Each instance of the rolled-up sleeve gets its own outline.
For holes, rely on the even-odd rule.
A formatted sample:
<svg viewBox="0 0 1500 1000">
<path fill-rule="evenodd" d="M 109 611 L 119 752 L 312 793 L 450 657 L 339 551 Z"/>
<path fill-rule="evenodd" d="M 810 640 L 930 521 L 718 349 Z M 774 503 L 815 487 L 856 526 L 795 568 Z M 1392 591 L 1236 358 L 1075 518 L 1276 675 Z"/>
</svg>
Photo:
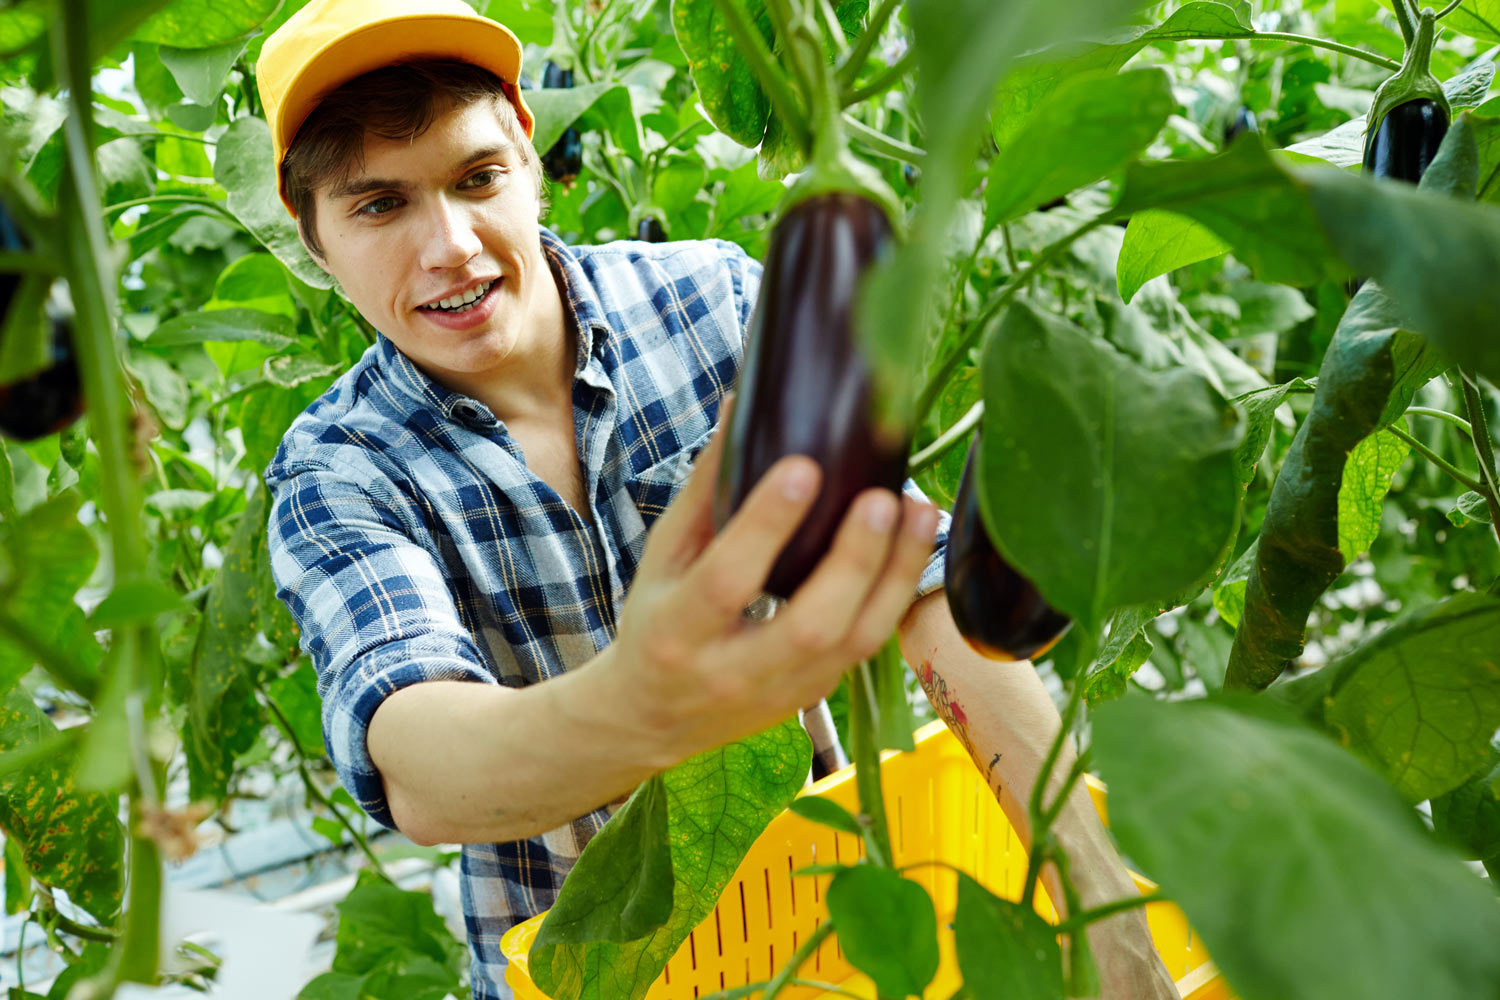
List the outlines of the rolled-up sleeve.
<svg viewBox="0 0 1500 1000">
<path fill-rule="evenodd" d="M 469 631 L 463 625 L 445 579 L 430 551 L 415 541 L 411 525 L 401 516 L 402 499 L 373 483 L 358 484 L 336 470 L 315 467 L 296 472 L 274 483 L 270 506 L 268 542 L 277 595 L 290 610 L 300 629 L 302 648 L 310 655 L 317 673 L 325 744 L 342 783 L 363 810 L 380 824 L 395 829 L 381 779 L 368 750 L 368 724 L 383 700 L 404 687 L 429 680 L 467 680 L 496 683 Z"/>
<path fill-rule="evenodd" d="M 951 521 L 950 513 L 939 508 L 939 523 L 935 535 L 933 551 L 919 579 L 913 599 L 913 603 L 944 586 L 946 545 Z M 921 502 L 932 502 L 912 479 L 907 479 L 903 486 L 903 493 Z"/>
</svg>

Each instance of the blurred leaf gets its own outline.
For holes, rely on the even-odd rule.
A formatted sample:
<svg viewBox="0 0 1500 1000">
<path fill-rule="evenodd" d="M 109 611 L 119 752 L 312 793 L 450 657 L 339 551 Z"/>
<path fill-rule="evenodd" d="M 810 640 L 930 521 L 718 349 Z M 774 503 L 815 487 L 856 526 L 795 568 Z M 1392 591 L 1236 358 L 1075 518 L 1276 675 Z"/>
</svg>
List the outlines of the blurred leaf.
<svg viewBox="0 0 1500 1000">
<path fill-rule="evenodd" d="M 1182 907 L 1232 989 L 1244 1000 L 1326 1000 L 1331 997 L 1359 997 L 1365 1000 L 1466 1000 L 1500 991 L 1500 952 L 1491 946 L 1500 934 L 1500 913 L 1491 894 L 1449 852 L 1438 848 L 1386 782 L 1322 735 L 1279 718 L 1264 699 L 1221 704 L 1199 701 L 1163 703 L 1132 697 L 1099 708 L 1094 715 L 1094 754 L 1110 787 L 1111 826 L 1124 851 Z"/>
<path fill-rule="evenodd" d="M 367 869 L 359 872 L 355 887 L 338 905 L 337 951 L 332 961 L 333 972 L 356 975 L 368 973 L 386 963 L 393 954 L 412 959 L 425 959 L 445 974 L 451 991 L 458 992 L 460 971 L 466 963 L 466 949 L 456 941 L 434 909 L 431 895 L 425 892 L 399 889 Z M 394 997 L 409 994 L 387 993 L 382 995 Z"/>
<path fill-rule="evenodd" d="M 1339 550 L 1346 564 L 1366 551 L 1378 536 L 1384 500 L 1390 489 L 1392 478 L 1409 455 L 1410 447 L 1387 429 L 1361 440 L 1349 454 L 1338 491 L 1338 522 Z"/>
<path fill-rule="evenodd" d="M 219 46 L 178 48 L 170 44 L 162 44 L 157 50 L 160 59 L 172 74 L 183 94 L 197 105 L 204 106 L 214 105 L 223 89 L 227 75 L 245 49 L 245 41 L 240 39 Z"/>
<path fill-rule="evenodd" d="M 1004 223 L 1074 190 L 1097 181 L 1139 155 L 1162 128 L 1175 105 L 1166 73 L 1153 67 L 1115 75 L 1084 76 L 1069 80 L 1043 102 L 994 158 L 986 188 L 985 228 Z"/>
<path fill-rule="evenodd" d="M 0 777 L 0 825 L 9 841 L 17 841 L 27 869 L 38 882 L 66 891 L 68 900 L 107 926 L 120 910 L 123 866 L 123 833 L 114 796 L 84 792 L 76 786 L 71 773 L 75 755 L 53 753 L 18 772 Z M 26 690 L 11 688 L 0 701 L 0 757 L 46 741 L 57 733 L 56 727 L 33 702 Z"/>
<path fill-rule="evenodd" d="M 1062 957 L 1055 930 L 1032 909 L 996 896 L 966 874 L 959 873 L 956 910 L 953 925 L 958 964 L 968 993 L 974 997 L 1004 997 L 1008 1000 L 1060 1000 L 1065 995 L 1062 977 Z"/>
<path fill-rule="evenodd" d="M 553 44 L 555 14 L 553 0 L 482 0 L 475 4 L 478 12 L 502 24 L 511 30 L 523 44 L 549 47 Z M 531 95 L 529 91 L 527 95 L 528 103 Z"/>
<path fill-rule="evenodd" d="M 249 34 L 267 20 L 280 5 L 280 0 L 173 0 L 137 29 L 132 37 L 139 41 L 152 42 L 189 49 L 199 49 L 224 45 Z"/>
<path fill-rule="evenodd" d="M 682 942 L 715 905 L 756 836 L 804 785 L 810 762 L 811 744 L 804 730 L 794 718 L 775 728 L 688 759 L 665 773 L 669 839 L 675 881 L 672 918 L 647 937 L 629 943 L 546 944 L 547 925 L 545 921 L 528 956 L 531 974 L 538 987 L 557 1000 L 640 1000 Z M 587 889 L 582 882 L 569 879 L 558 898 Z"/>
<path fill-rule="evenodd" d="M 807 820 L 856 836 L 862 836 L 863 832 L 853 815 L 842 806 L 830 800 L 814 796 L 800 796 L 790 802 L 788 809 Z"/>
<path fill-rule="evenodd" d="M 1416 802 L 1447 792 L 1463 782 L 1482 762 L 1500 721 L 1500 601 L 1480 594 L 1462 594 L 1409 615 L 1323 670 L 1333 672 L 1332 686 L 1325 698 L 1324 721 L 1353 749 L 1374 762 L 1410 801 Z"/>
<path fill-rule="evenodd" d="M 936 916 L 932 901 L 924 887 L 891 869 L 867 864 L 851 867 L 837 874 L 827 889 L 827 906 L 840 946 L 849 963 L 873 980 L 881 996 L 920 996 L 937 971 L 939 963 Z"/>
<path fill-rule="evenodd" d="M 321 720 L 321 700 L 317 692 L 317 674 L 309 661 L 302 660 L 291 674 L 276 678 L 268 684 L 268 692 L 272 700 L 290 725 L 293 733 L 302 751 L 313 758 L 324 754 L 324 742 Z"/>
<path fill-rule="evenodd" d="M 162 583 L 144 578 L 117 585 L 93 611 L 89 616 L 89 624 L 94 629 L 115 628 L 122 625 L 149 623 L 162 613 L 183 609 L 185 605 L 181 594 Z"/>
<path fill-rule="evenodd" d="M 1500 856 L 1500 740 L 1492 743 L 1488 759 L 1469 779 L 1455 789 L 1433 799 L 1431 805 L 1434 828 L 1439 835 L 1460 847 L 1469 858 L 1482 859 Z"/>
<path fill-rule="evenodd" d="M 1199 376 L 1181 369 L 1152 373 L 1067 324 L 1018 301 L 984 345 L 985 407 L 980 465 L 981 505 L 986 524 L 1007 561 L 1033 582 L 1051 605 L 1096 632 L 1110 609 L 1165 598 L 1207 575 L 1230 543 L 1236 523 L 1240 491 L 1233 461 L 1239 435 L 1235 411 Z"/>
</svg>

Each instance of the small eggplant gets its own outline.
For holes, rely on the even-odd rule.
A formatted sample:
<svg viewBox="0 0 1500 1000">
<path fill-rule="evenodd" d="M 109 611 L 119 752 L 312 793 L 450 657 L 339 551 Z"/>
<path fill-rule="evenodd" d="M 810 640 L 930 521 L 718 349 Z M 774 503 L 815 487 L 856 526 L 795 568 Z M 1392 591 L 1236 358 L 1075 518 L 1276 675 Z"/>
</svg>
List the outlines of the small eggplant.
<svg viewBox="0 0 1500 1000">
<path fill-rule="evenodd" d="M 637 230 L 637 240 L 645 242 L 658 243 L 667 241 L 667 235 L 660 219 L 653 215 L 647 215 L 640 220 Z"/>
<path fill-rule="evenodd" d="M 1417 183 L 1435 157 L 1449 126 L 1448 111 L 1437 102 L 1428 98 L 1418 98 L 1399 105 L 1387 113 L 1366 150 L 1363 167 L 1366 174 Z"/>
<path fill-rule="evenodd" d="M 0 434 L 27 442 L 61 430 L 83 414 L 85 404 L 80 375 L 72 350 L 70 320 L 59 314 L 49 316 L 51 331 L 51 365 L 40 372 L 0 387 Z M 31 248 L 5 207 L 0 204 L 0 248 L 8 252 L 25 252 Z M 15 273 L 0 273 L 0 325 L 7 318 L 20 285 L 20 276 Z"/>
<path fill-rule="evenodd" d="M 1248 133 L 1258 133 L 1259 131 L 1257 119 L 1255 113 L 1247 107 L 1241 106 L 1234 118 L 1225 126 L 1223 138 L 1223 146 L 1227 148 L 1239 136 Z"/>
<path fill-rule="evenodd" d="M 576 127 L 570 126 L 542 157 L 542 164 L 547 177 L 555 182 L 567 184 L 576 179 L 582 168 L 582 144 L 581 135 Z M 560 89 L 573 88 L 574 70 L 561 68 L 549 60 L 544 67 L 541 84 L 543 88 Z"/>
<path fill-rule="evenodd" d="M 800 527 L 776 560 L 765 589 L 777 597 L 790 598 L 826 554 L 855 496 L 877 486 L 899 494 L 905 479 L 911 429 L 879 418 L 873 369 L 862 355 L 854 315 L 860 280 L 894 239 L 886 209 L 862 194 L 833 190 L 810 195 L 792 206 L 773 227 L 758 299 L 750 321 L 743 371 L 716 495 L 715 518 L 721 527 L 773 463 L 790 454 L 808 455 L 822 467 L 821 490 Z"/>
<path fill-rule="evenodd" d="M 986 530 L 980 512 L 975 477 L 980 437 L 974 434 L 952 513 L 945 555 L 945 592 L 955 624 L 970 646 L 982 656 L 1001 661 L 1031 659 L 1048 651 L 1069 627 L 1070 620 L 1050 606 L 1031 583 L 1000 556 Z"/>
</svg>

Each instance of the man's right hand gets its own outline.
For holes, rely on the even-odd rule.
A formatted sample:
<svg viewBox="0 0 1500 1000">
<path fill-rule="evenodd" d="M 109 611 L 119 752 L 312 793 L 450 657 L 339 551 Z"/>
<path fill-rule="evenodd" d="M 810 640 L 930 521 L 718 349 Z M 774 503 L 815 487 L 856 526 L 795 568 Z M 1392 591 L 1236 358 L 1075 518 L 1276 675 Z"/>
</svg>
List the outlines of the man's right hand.
<svg viewBox="0 0 1500 1000">
<path fill-rule="evenodd" d="M 684 490 L 653 527 L 619 618 L 617 636 L 596 667 L 608 671 L 605 687 L 618 695 L 617 716 L 626 725 L 637 719 L 642 739 L 655 743 L 661 766 L 768 728 L 831 692 L 846 669 L 877 652 L 903 617 L 930 554 L 939 517 L 936 507 L 878 488 L 862 492 L 852 504 L 827 555 L 783 608 L 767 622 L 747 622 L 741 612 L 760 595 L 774 562 L 811 507 L 820 483 L 820 467 L 806 456 L 787 456 L 771 466 L 721 532 L 714 529 L 713 502 L 732 403 L 726 398 L 715 435 L 700 454 Z"/>
</svg>

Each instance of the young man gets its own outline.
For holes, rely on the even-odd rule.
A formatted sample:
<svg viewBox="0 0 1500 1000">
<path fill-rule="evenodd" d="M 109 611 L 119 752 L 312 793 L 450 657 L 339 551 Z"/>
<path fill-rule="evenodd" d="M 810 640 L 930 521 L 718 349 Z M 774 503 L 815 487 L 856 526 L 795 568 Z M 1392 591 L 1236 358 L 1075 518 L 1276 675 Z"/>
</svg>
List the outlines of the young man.
<svg viewBox="0 0 1500 1000">
<path fill-rule="evenodd" d="M 499 938 L 508 927 L 548 907 L 583 846 L 638 783 L 691 755 L 771 726 L 819 699 L 899 626 L 902 650 L 1012 816 L 1024 819 L 1024 802 L 1059 721 L 1030 664 L 996 665 L 971 653 L 953 626 L 942 591 L 941 517 L 910 482 L 903 498 L 875 489 L 857 498 L 828 557 L 776 616 L 761 622 L 743 616 L 819 488 L 817 464 L 794 455 L 773 466 L 725 529 L 716 533 L 711 513 L 726 395 L 738 371 L 761 269 L 734 245 L 720 241 L 569 248 L 539 225 L 543 185 L 519 80 L 521 49 L 512 34 L 457 0 L 314 0 L 266 41 L 257 72 L 273 136 L 281 195 L 309 251 L 381 335 L 364 357 L 294 423 L 268 470 L 272 570 L 319 673 L 326 743 L 341 779 L 371 817 L 421 843 L 462 843 L 462 886 L 475 998 L 507 997 Z M 1097 927 L 1093 938 L 1111 1000 L 1176 997 L 1137 911 Z M 1059 830 L 1089 906 L 1135 892 L 1083 792 L 1076 793 Z"/>
</svg>

